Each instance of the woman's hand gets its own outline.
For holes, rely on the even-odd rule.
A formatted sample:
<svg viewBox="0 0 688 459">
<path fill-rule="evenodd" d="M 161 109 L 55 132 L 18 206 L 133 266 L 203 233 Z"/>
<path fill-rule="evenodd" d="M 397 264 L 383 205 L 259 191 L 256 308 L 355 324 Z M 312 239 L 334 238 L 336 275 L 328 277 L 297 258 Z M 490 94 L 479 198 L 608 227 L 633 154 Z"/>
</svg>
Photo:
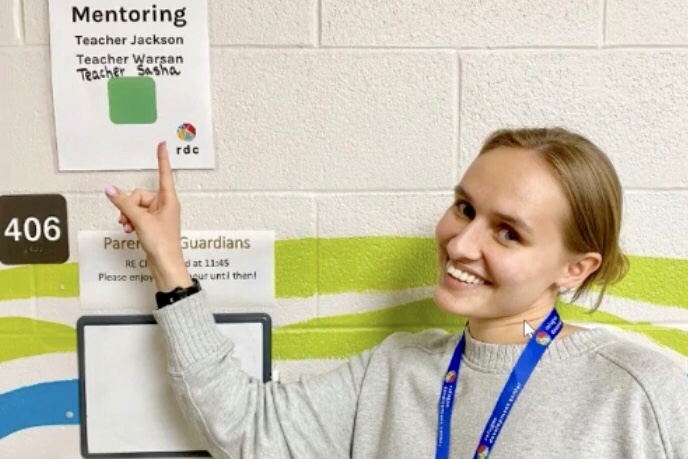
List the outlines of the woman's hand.
<svg viewBox="0 0 688 459">
<path fill-rule="evenodd" d="M 181 235 L 180 206 L 176 193 L 166 145 L 163 141 L 157 148 L 157 154 L 159 173 L 159 186 L 156 192 L 137 189 L 129 195 L 112 186 L 107 188 L 105 192 L 109 199 L 121 212 L 119 221 L 127 233 L 135 231 L 148 259 L 149 266 L 159 291 L 169 291 L 179 286 L 188 288 L 192 283 L 184 262 L 180 241 Z"/>
</svg>

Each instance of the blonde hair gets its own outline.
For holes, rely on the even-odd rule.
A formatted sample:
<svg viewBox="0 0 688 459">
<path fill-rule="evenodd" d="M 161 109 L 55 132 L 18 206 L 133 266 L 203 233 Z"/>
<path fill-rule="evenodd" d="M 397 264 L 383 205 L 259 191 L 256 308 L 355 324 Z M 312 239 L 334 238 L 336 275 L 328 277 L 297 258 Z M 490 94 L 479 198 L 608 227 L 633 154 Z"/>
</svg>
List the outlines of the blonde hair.
<svg viewBox="0 0 688 459">
<path fill-rule="evenodd" d="M 576 289 L 571 301 L 576 301 L 583 295 L 590 292 L 593 286 L 602 287 L 592 310 L 598 309 L 608 286 L 620 281 L 628 272 L 629 264 L 619 245 L 619 237 L 622 215 L 622 187 L 611 161 L 597 146 L 583 136 L 558 128 L 530 128 L 497 130 L 488 137 L 479 154 L 483 154 L 500 147 L 522 148 L 537 152 L 549 167 L 561 186 L 568 201 L 571 211 L 563 226 L 565 246 L 574 253 L 598 252 L 602 258 L 599 268 L 588 276 Z"/>
</svg>

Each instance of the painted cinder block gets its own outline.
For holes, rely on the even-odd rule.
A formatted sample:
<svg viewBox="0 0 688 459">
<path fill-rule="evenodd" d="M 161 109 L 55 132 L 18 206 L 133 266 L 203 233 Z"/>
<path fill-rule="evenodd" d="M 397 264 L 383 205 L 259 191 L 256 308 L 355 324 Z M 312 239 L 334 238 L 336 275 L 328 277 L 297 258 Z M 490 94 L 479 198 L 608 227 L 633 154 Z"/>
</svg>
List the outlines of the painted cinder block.
<svg viewBox="0 0 688 459">
<path fill-rule="evenodd" d="M 44 45 L 49 44 L 49 25 L 48 0 L 22 0 L 23 10 L 23 23 L 25 35 L 25 43 L 32 45 Z"/>
<path fill-rule="evenodd" d="M 186 230 L 274 230 L 276 240 L 286 239 L 311 238 L 315 236 L 315 207 L 309 197 L 285 196 L 214 194 L 189 194 L 180 188 L 178 192 L 182 213 L 182 227 Z M 69 226 L 74 233 L 70 235 L 71 254 L 77 254 L 77 230 L 122 230 L 117 221 L 120 212 L 103 195 L 87 196 L 67 195 Z"/>
<path fill-rule="evenodd" d="M 688 190 L 677 190 L 673 191 L 629 191 L 625 193 L 624 198 L 625 207 L 622 225 L 622 242 L 624 250 L 631 254 L 660 257 L 683 259 L 688 259 L 688 240 L 680 235 L 685 231 L 686 220 L 688 213 Z"/>
<path fill-rule="evenodd" d="M 219 188 L 233 182 L 239 190 L 355 190 L 445 189 L 451 185 L 455 151 L 456 55 L 452 52 L 438 51 L 402 52 L 247 50 L 216 49 L 213 53 L 213 92 L 217 170 L 197 177 L 201 188 Z"/>
<path fill-rule="evenodd" d="M 318 207 L 318 233 L 320 237 L 373 236 L 388 235 L 433 237 L 436 223 L 453 201 L 453 192 L 447 191 L 443 193 L 423 194 L 409 194 L 395 193 L 322 196 L 317 199 Z"/>
<path fill-rule="evenodd" d="M 21 33 L 20 0 L 0 0 L 0 46 L 7 46 L 18 45 L 21 41 Z"/>
<path fill-rule="evenodd" d="M 52 109 L 49 78 L 50 73 L 47 49 L 6 48 L 0 50 L 0 84 L 3 89 L 3 114 L 0 118 L 0 126 L 3 132 L 13 132 L 12 136 L 7 136 L 4 142 L 3 153 L 0 157 L 0 170 L 4 171 L 3 178 L 0 182 L 0 193 L 12 191 L 17 192 L 40 189 L 45 183 L 45 178 L 53 168 L 53 158 L 50 146 L 53 142 Z"/>
<path fill-rule="evenodd" d="M 596 45 L 601 38 L 602 10 L 599 0 L 588 0 L 572 2 L 550 2 L 543 0 L 520 0 L 507 2 L 489 1 L 458 2 L 451 0 L 424 2 L 405 0 L 374 2 L 362 0 L 335 0 L 322 2 L 322 24 L 323 44 L 327 46 L 424 46 L 449 47 L 586 46 Z"/>
<path fill-rule="evenodd" d="M 496 128 L 507 126 L 523 126 L 562 125 L 587 136 L 601 147 L 612 159 L 625 187 L 686 187 L 688 183 L 688 162 L 685 158 L 685 146 L 688 142 L 688 88 L 684 83 L 688 67 L 688 54 L 677 51 L 613 51 L 527 52 L 463 53 L 461 57 L 462 83 L 460 129 L 462 168 L 476 155 L 485 137 Z"/>
<path fill-rule="evenodd" d="M 250 0 L 241 0 L 228 2 L 223 0 L 209 0 L 209 15 L 210 43 L 217 45 L 253 44 L 266 45 L 314 45 L 316 39 L 315 35 L 316 23 L 316 0 L 273 0 L 257 3 Z"/>
<path fill-rule="evenodd" d="M 658 0 L 650 2 L 642 0 L 606 0 L 605 23 L 605 45 L 683 45 L 688 44 L 688 3 L 681 0 Z"/>
</svg>

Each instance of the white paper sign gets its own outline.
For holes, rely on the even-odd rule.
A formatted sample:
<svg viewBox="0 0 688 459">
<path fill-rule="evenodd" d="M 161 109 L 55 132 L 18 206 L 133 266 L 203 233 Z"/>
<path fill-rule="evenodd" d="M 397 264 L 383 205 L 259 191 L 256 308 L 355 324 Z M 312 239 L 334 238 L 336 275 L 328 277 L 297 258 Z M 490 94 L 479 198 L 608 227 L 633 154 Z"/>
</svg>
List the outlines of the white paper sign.
<svg viewBox="0 0 688 459">
<path fill-rule="evenodd" d="M 152 1 L 130 0 L 49 0 L 53 95 L 59 163 L 60 170 L 124 170 L 156 168 L 155 144 L 163 140 L 167 141 L 173 168 L 208 169 L 214 167 L 214 159 L 211 118 L 207 0 L 160 0 Z"/>
<path fill-rule="evenodd" d="M 192 277 L 199 279 L 208 296 L 210 304 L 215 307 L 240 306 L 268 306 L 274 304 L 274 231 L 183 231 L 181 240 L 185 262 Z M 134 234 L 127 235 L 119 231 L 79 231 L 78 238 L 80 297 L 82 309 L 153 309 L 155 285 L 147 265 L 146 257 Z"/>
</svg>

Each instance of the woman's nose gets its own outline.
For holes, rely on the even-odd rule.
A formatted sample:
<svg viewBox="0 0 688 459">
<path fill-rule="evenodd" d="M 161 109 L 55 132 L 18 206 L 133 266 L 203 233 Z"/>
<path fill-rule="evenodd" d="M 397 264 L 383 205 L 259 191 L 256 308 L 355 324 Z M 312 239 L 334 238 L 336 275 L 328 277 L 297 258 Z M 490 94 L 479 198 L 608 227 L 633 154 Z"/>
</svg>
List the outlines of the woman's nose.
<svg viewBox="0 0 688 459">
<path fill-rule="evenodd" d="M 474 220 L 458 229 L 452 237 L 447 245 L 447 252 L 449 257 L 454 260 L 466 259 L 467 260 L 476 260 L 480 258 L 481 254 L 481 232 L 479 227 L 479 223 Z"/>
</svg>

